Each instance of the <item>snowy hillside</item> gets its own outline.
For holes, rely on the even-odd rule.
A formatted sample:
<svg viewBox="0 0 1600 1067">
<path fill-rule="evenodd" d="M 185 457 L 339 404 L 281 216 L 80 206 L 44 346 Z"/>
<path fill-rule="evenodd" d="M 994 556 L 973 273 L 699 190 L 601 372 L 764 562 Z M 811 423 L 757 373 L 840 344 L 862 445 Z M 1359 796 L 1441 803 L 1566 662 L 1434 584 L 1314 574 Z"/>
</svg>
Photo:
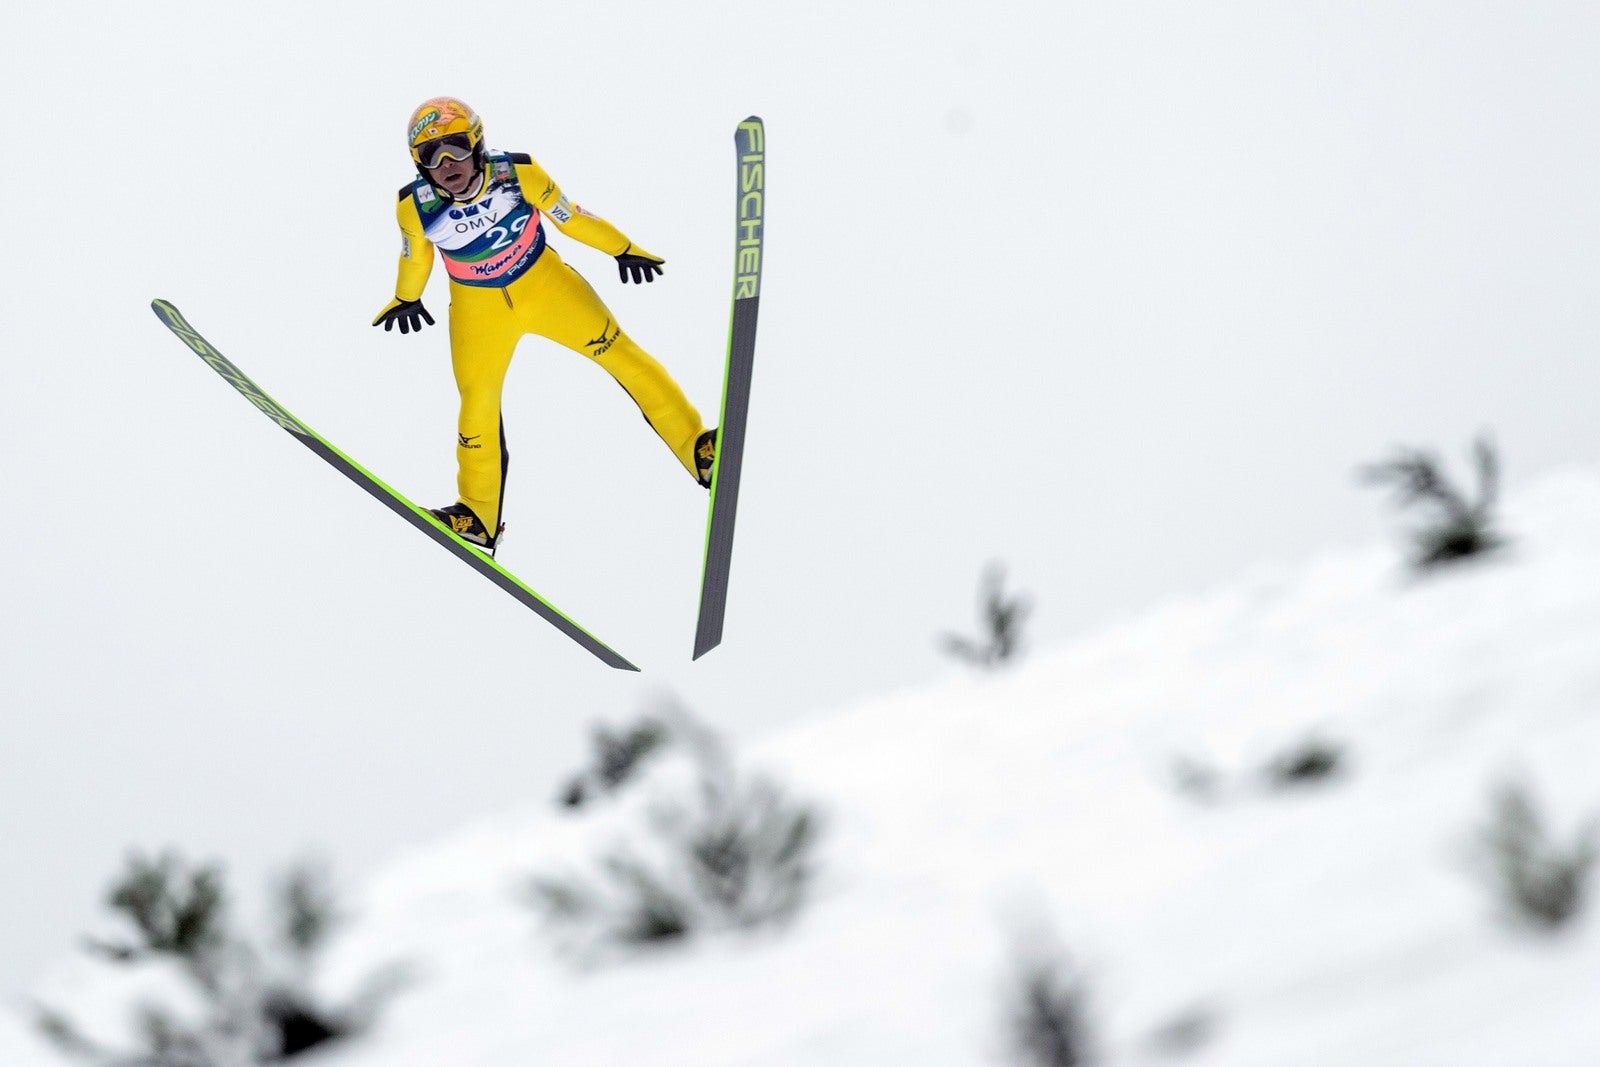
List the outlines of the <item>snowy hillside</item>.
<svg viewBox="0 0 1600 1067">
<path fill-rule="evenodd" d="M 645 807 L 686 787 L 681 763 L 664 758 L 624 793 L 569 814 L 543 800 L 398 858 L 351 903 L 360 911 L 321 973 L 335 994 L 392 961 L 409 962 L 415 976 L 368 1037 L 302 1059 L 329 1067 L 404 1067 L 614 1064 L 703 1066 L 1021 1064 L 1009 1047 L 1020 941 L 1037 953 L 1055 944 L 1085 985 L 1096 1063 L 1253 1067 L 1591 1066 L 1600 1061 L 1600 923 L 1589 911 L 1552 933 L 1511 921 L 1477 851 L 1497 787 L 1515 779 L 1530 788 L 1557 842 L 1574 841 L 1600 799 L 1600 476 L 1583 471 L 1550 479 L 1507 505 L 1508 552 L 1418 580 L 1403 569 L 1396 544 L 1325 556 L 1302 568 L 1264 567 L 1227 589 L 1172 605 L 1070 648 L 1036 652 L 1008 673 L 964 678 L 817 718 L 735 758 L 826 813 L 815 896 L 786 930 L 720 934 L 581 964 L 559 951 L 525 896 L 530 877 L 584 869 L 619 838 L 645 839 Z M 1266 769 L 1312 740 L 1339 757 L 1331 776 L 1306 782 L 1273 779 Z M 93 964 L 64 966 L 43 991 L 54 1003 L 89 1013 Z"/>
</svg>

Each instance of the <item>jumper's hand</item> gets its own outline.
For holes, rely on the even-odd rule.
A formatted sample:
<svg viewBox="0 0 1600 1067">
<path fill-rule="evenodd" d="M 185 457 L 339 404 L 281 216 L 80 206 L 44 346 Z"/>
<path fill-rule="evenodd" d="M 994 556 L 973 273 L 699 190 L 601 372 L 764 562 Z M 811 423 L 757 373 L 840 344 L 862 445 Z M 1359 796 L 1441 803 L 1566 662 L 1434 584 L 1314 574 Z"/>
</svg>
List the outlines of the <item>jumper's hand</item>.
<svg viewBox="0 0 1600 1067">
<path fill-rule="evenodd" d="M 616 257 L 619 268 L 619 277 L 623 283 L 628 283 L 630 276 L 635 284 L 653 282 L 655 275 L 661 274 L 664 260 L 641 250 L 630 244 L 628 248 Z"/>
<path fill-rule="evenodd" d="M 420 332 L 424 319 L 428 325 L 433 325 L 435 321 L 420 300 L 403 301 L 396 297 L 373 321 L 372 326 L 382 325 L 387 333 L 398 323 L 402 335 L 414 331 Z"/>
</svg>

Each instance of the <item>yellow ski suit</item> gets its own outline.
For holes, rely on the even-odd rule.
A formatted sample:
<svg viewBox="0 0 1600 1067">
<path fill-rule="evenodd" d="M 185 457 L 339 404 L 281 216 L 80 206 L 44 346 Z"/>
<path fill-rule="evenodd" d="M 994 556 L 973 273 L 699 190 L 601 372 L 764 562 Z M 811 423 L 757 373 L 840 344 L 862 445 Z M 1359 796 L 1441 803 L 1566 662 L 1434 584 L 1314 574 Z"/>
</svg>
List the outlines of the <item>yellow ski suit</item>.
<svg viewBox="0 0 1600 1067">
<path fill-rule="evenodd" d="M 590 285 L 546 244 L 542 217 L 549 217 L 563 233 L 606 254 L 641 253 L 617 227 L 571 203 L 545 171 L 526 154 L 489 153 L 479 191 L 469 199 L 453 200 L 421 178 L 400 190 L 397 217 L 403 237 L 395 300 L 419 300 L 432 270 L 434 249 L 438 248 L 450 278 L 449 331 L 453 369 L 461 400 L 457 445 L 459 497 L 494 535 L 501 518 L 507 458 L 501 410 L 502 386 L 515 346 L 526 333 L 546 337 L 599 363 L 621 384 L 692 477 L 695 473 L 694 444 L 705 428 L 697 411 L 663 367 L 624 332 Z"/>
</svg>

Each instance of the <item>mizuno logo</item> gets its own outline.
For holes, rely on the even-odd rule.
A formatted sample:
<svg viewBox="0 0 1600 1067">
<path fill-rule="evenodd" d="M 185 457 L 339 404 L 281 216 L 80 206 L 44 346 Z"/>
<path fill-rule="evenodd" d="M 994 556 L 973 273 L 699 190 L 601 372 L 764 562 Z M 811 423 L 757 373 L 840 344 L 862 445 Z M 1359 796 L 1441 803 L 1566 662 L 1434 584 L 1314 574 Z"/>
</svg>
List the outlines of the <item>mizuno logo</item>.
<svg viewBox="0 0 1600 1067">
<path fill-rule="evenodd" d="M 585 343 L 587 347 L 593 349 L 590 354 L 594 358 L 605 354 L 620 336 L 620 326 L 613 327 L 611 320 L 607 319 L 605 326 L 602 330 L 600 336 Z"/>
<path fill-rule="evenodd" d="M 482 435 L 474 435 L 470 437 L 463 434 L 458 434 L 459 443 L 460 447 L 470 449 L 478 449 L 482 447 L 481 445 L 471 443 L 476 440 Z"/>
</svg>

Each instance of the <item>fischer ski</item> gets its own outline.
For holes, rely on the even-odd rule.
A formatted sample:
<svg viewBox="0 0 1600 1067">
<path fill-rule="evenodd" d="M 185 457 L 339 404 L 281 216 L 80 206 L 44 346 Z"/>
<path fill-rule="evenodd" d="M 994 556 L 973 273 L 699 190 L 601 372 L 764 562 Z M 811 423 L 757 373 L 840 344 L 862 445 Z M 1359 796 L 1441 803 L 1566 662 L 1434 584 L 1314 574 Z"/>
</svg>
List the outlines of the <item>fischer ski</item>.
<svg viewBox="0 0 1600 1067">
<path fill-rule="evenodd" d="M 634 671 L 640 669 L 573 621 L 499 564 L 451 532 L 425 509 L 420 508 L 345 455 L 271 398 L 195 330 L 171 303 L 158 299 L 150 305 L 162 322 L 206 363 L 259 410 L 329 464 L 434 541 L 530 609 L 609 666 Z"/>
<path fill-rule="evenodd" d="M 751 382 L 759 304 L 764 232 L 765 146 L 764 124 L 760 118 L 752 115 L 737 126 L 735 137 L 737 171 L 735 277 L 720 418 L 708 516 L 700 605 L 693 659 L 697 659 L 718 645 L 722 638 Z"/>
</svg>

